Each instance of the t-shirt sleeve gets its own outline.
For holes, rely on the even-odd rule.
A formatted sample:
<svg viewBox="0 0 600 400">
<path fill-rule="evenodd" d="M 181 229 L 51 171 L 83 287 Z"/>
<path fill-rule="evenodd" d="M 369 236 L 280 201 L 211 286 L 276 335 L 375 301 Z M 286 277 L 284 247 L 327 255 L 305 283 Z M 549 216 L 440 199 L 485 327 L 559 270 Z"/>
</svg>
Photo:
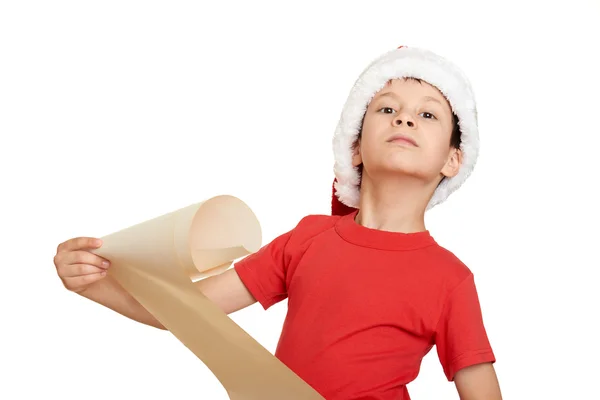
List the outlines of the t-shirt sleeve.
<svg viewBox="0 0 600 400">
<path fill-rule="evenodd" d="M 441 314 L 435 333 L 435 342 L 439 359 L 448 380 L 453 382 L 456 372 L 463 368 L 473 365 L 488 362 L 495 362 L 495 356 L 489 342 L 488 336 L 483 321 L 481 309 L 473 274 L 471 272 L 453 291 L 450 295 Z"/>
<path fill-rule="evenodd" d="M 256 252 L 251 254 L 234 264 L 235 270 L 246 287 L 254 297 L 262 306 L 265 310 L 277 303 L 287 298 L 286 275 L 288 263 L 289 263 L 288 244 L 293 231 L 291 231 L 279 236 Z"/>
</svg>

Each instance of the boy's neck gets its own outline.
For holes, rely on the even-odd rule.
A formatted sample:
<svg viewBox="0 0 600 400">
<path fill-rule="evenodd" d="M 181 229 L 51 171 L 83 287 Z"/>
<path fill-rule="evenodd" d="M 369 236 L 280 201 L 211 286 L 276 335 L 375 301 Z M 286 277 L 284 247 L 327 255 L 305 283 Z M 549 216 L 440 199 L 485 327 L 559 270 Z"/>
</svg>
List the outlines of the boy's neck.
<svg viewBox="0 0 600 400">
<path fill-rule="evenodd" d="M 359 211 L 356 217 L 357 223 L 368 228 L 394 232 L 409 233 L 421 232 L 426 230 L 424 219 L 426 208 L 433 192 L 416 179 L 409 179 L 403 180 L 396 177 L 392 180 L 380 180 L 375 182 L 370 179 L 363 179 L 361 186 L 361 194 Z"/>
</svg>

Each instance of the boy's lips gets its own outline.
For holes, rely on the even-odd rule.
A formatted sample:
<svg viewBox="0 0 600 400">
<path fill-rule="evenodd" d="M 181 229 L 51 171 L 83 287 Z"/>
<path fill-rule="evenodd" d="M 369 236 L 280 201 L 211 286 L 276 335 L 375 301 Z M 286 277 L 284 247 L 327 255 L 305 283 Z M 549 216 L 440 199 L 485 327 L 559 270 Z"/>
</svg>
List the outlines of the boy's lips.
<svg viewBox="0 0 600 400">
<path fill-rule="evenodd" d="M 389 142 L 402 142 L 410 144 L 416 147 L 418 147 L 418 146 L 415 140 L 411 137 L 407 135 L 401 134 L 396 134 L 391 137 L 388 141 Z"/>
</svg>

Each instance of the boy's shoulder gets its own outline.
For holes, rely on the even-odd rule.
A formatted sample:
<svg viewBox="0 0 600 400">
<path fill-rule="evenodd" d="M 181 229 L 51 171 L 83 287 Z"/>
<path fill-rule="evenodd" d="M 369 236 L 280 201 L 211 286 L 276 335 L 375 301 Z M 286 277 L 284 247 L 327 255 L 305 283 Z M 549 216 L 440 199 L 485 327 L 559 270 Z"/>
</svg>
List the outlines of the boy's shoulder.
<svg viewBox="0 0 600 400">
<path fill-rule="evenodd" d="M 294 236 L 307 238 L 312 237 L 333 228 L 340 219 L 340 216 L 319 214 L 309 214 L 303 217 L 302 217 L 293 230 Z"/>
<path fill-rule="evenodd" d="M 316 214 L 308 214 L 299 219 L 295 225 L 285 233 L 280 236 L 280 238 L 284 238 L 288 248 L 302 245 L 309 241 L 311 241 L 324 233 L 333 229 L 340 218 L 339 216 Z"/>
<path fill-rule="evenodd" d="M 443 246 L 438 243 L 425 249 L 430 255 L 432 260 L 435 260 L 434 265 L 438 273 L 444 276 L 448 279 L 454 279 L 457 283 L 472 275 L 472 271 L 462 259 L 457 256 L 454 252 Z"/>
<path fill-rule="evenodd" d="M 336 223 L 340 220 L 340 216 L 336 216 L 317 214 L 310 214 L 303 217 L 290 229 L 273 240 L 269 246 L 272 246 L 280 243 L 286 247 L 287 251 L 301 251 L 309 244 L 322 237 L 322 234 L 334 229 Z"/>
</svg>

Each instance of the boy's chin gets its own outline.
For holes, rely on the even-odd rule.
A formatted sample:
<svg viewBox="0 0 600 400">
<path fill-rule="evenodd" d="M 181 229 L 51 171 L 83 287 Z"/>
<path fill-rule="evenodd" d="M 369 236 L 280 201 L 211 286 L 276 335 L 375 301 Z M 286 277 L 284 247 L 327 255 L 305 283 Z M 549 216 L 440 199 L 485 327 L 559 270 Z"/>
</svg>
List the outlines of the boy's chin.
<svg viewBox="0 0 600 400">
<path fill-rule="evenodd" d="M 386 165 L 382 166 L 376 170 L 374 175 L 387 179 L 400 179 L 405 178 L 413 180 L 417 180 L 425 182 L 429 181 L 437 176 L 437 175 L 418 167 L 404 164 L 400 165 L 394 164 L 396 165 Z"/>
<path fill-rule="evenodd" d="M 413 162 L 416 160 L 406 157 L 391 157 L 391 158 L 382 162 L 380 166 L 381 170 L 385 172 L 417 177 L 423 175 L 424 172 L 426 172 L 424 166 L 419 163 Z"/>
</svg>

